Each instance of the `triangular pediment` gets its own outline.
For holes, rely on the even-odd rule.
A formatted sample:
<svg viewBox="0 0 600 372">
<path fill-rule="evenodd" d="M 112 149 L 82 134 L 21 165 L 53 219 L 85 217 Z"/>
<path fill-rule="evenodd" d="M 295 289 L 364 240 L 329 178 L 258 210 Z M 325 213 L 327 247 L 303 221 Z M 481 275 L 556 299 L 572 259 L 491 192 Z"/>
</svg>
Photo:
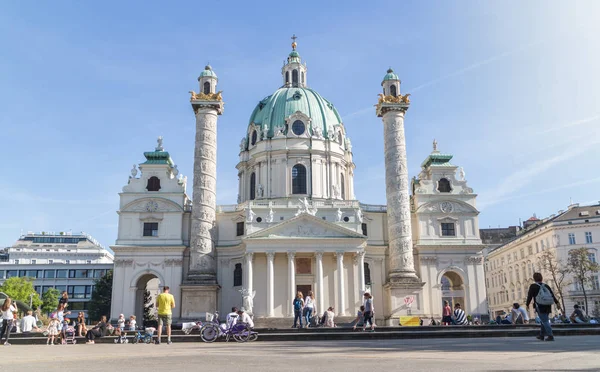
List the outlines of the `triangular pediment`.
<svg viewBox="0 0 600 372">
<path fill-rule="evenodd" d="M 300 215 L 275 225 L 248 235 L 245 239 L 254 239 L 301 238 L 328 239 L 367 239 L 364 235 L 338 225 L 307 214 Z"/>
</svg>

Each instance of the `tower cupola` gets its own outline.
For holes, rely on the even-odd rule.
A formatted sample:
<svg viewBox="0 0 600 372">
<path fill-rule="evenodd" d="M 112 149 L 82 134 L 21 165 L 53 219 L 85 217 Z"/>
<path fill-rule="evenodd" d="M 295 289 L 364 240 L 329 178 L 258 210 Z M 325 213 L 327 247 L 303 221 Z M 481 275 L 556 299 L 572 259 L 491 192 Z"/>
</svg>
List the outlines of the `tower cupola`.
<svg viewBox="0 0 600 372">
<path fill-rule="evenodd" d="M 384 96 L 390 95 L 396 97 L 400 95 L 400 84 L 401 82 L 397 74 L 393 70 L 392 68 L 389 68 L 386 73 L 381 84 L 383 88 L 383 92 Z"/>
<path fill-rule="evenodd" d="M 206 94 L 212 94 L 216 93 L 216 88 L 218 80 L 216 73 L 213 71 L 211 66 L 208 63 L 200 74 L 198 78 L 199 84 L 199 92 Z"/>
<path fill-rule="evenodd" d="M 299 54 L 296 50 L 297 44 L 295 40 L 298 38 L 294 34 L 292 37 L 293 42 L 291 43 L 292 49 L 282 69 L 283 87 L 306 87 L 306 70 L 307 72 L 306 63 L 302 64 L 301 58 Z"/>
</svg>

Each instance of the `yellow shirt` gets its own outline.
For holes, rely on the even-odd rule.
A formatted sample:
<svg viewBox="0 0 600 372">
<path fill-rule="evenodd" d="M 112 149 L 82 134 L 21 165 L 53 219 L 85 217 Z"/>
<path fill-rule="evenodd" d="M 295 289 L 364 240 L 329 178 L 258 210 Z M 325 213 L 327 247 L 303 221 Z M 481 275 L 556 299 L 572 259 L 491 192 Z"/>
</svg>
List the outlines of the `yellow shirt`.
<svg viewBox="0 0 600 372">
<path fill-rule="evenodd" d="M 174 303 L 174 296 L 169 293 L 162 293 L 157 296 L 158 310 L 158 314 L 161 315 L 168 315 L 172 314 L 172 306 Z"/>
</svg>

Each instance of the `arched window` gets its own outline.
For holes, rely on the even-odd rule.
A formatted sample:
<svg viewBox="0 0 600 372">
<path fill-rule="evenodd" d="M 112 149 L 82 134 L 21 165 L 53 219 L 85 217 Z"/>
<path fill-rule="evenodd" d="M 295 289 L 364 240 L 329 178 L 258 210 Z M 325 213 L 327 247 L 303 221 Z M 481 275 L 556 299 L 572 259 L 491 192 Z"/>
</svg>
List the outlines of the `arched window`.
<svg viewBox="0 0 600 372">
<path fill-rule="evenodd" d="M 242 282 L 243 278 L 242 264 L 238 262 L 235 266 L 233 274 L 233 285 L 234 287 L 241 286 L 244 284 Z"/>
<path fill-rule="evenodd" d="M 251 138 L 251 145 L 255 145 L 257 141 L 257 132 L 255 129 L 252 133 Z"/>
<path fill-rule="evenodd" d="M 365 262 L 364 265 L 364 277 L 365 285 L 369 285 L 372 284 L 371 279 L 371 274 L 369 264 Z"/>
<path fill-rule="evenodd" d="M 340 145 L 344 144 L 343 143 L 343 136 L 341 130 L 338 134 L 338 138 L 337 139 Z"/>
<path fill-rule="evenodd" d="M 204 82 L 203 87 L 203 93 L 205 94 L 209 94 L 210 92 L 210 82 L 206 81 L 208 82 Z"/>
<path fill-rule="evenodd" d="M 292 84 L 295 86 L 299 85 L 298 84 L 298 72 L 297 70 L 293 70 L 292 73 Z"/>
<path fill-rule="evenodd" d="M 158 177 L 154 176 L 153 176 L 148 179 L 147 188 L 148 191 L 159 191 L 161 187 L 160 184 L 160 180 Z"/>
<path fill-rule="evenodd" d="M 391 95 L 395 97 L 397 96 L 397 89 L 395 85 L 391 85 L 390 88 Z"/>
<path fill-rule="evenodd" d="M 447 193 L 451 192 L 452 188 L 451 190 L 450 182 L 449 180 L 445 178 L 441 178 L 438 182 L 438 191 L 441 192 Z"/>
<path fill-rule="evenodd" d="M 250 200 L 254 200 L 255 199 L 256 181 L 256 177 L 255 173 L 252 173 L 250 179 Z"/>
<path fill-rule="evenodd" d="M 290 75 L 289 77 L 289 71 L 286 71 L 285 76 L 285 83 L 289 83 L 290 82 L 289 79 Z"/>
<path fill-rule="evenodd" d="M 306 175 L 306 168 L 300 164 L 296 164 L 292 169 L 292 194 L 307 194 Z"/>
<path fill-rule="evenodd" d="M 340 191 L 341 199 L 343 200 L 347 199 L 345 197 L 345 186 L 344 173 L 340 174 Z"/>
</svg>

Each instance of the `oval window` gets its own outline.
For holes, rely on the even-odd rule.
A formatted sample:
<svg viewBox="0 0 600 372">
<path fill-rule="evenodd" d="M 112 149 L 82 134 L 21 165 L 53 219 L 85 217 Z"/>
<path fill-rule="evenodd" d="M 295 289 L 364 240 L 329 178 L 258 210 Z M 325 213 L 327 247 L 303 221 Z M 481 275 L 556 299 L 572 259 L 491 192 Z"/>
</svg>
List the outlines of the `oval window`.
<svg viewBox="0 0 600 372">
<path fill-rule="evenodd" d="M 257 141 L 257 132 L 255 131 L 252 132 L 251 141 L 251 145 L 255 145 Z"/>
<path fill-rule="evenodd" d="M 303 134 L 305 131 L 305 127 L 304 123 L 300 120 L 296 120 L 292 125 L 292 130 L 294 134 L 298 136 Z"/>
</svg>

